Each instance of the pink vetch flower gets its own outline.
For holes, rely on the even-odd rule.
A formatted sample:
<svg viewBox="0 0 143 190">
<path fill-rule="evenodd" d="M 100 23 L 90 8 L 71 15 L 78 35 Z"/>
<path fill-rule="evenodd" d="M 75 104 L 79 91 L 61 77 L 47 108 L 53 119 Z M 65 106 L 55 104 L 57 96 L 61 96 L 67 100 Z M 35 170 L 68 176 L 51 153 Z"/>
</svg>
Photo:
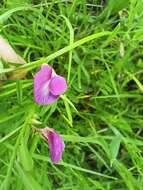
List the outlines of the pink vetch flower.
<svg viewBox="0 0 143 190">
<path fill-rule="evenodd" d="M 64 150 L 65 147 L 64 142 L 60 136 L 60 135 L 55 132 L 54 129 L 51 129 L 47 127 L 40 129 L 39 130 L 48 142 L 49 146 L 51 160 L 53 163 L 57 163 L 61 160 L 62 156 L 62 154 Z"/>
<path fill-rule="evenodd" d="M 53 69 L 53 68 L 46 64 L 43 64 L 41 67 L 40 71 L 37 72 L 34 78 L 34 98 L 36 103 L 42 105 L 46 105 L 54 103 L 60 96 L 61 95 L 65 92 L 67 88 L 67 84 L 65 78 L 61 76 L 56 74 Z"/>
</svg>

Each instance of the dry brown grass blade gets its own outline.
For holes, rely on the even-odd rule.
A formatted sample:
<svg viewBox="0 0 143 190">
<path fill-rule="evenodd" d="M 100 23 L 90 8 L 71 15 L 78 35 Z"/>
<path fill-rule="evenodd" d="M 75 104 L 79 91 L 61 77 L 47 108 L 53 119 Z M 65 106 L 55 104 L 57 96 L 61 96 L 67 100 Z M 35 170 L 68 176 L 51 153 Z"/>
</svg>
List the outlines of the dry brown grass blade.
<svg viewBox="0 0 143 190">
<path fill-rule="evenodd" d="M 22 57 L 18 55 L 8 42 L 1 36 L 0 37 L 0 58 L 7 62 L 12 63 L 21 64 L 25 64 L 26 62 Z M 26 70 L 21 70 L 23 71 L 16 71 L 12 73 L 11 74 L 9 77 L 9 79 L 19 79 L 25 77 L 26 73 L 27 73 Z"/>
<path fill-rule="evenodd" d="M 0 37 L 0 57 L 7 62 L 11 63 L 15 63 L 24 64 L 25 62 L 25 60 L 17 54 L 14 50 L 6 40 L 1 36 Z"/>
</svg>

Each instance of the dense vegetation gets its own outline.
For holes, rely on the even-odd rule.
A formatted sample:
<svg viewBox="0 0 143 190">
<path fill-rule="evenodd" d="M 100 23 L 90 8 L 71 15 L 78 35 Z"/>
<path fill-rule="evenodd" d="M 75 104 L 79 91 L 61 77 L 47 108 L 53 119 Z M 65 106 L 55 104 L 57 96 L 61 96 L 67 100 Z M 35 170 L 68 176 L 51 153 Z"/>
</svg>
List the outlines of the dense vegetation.
<svg viewBox="0 0 143 190">
<path fill-rule="evenodd" d="M 5 79 L 0 85 L 0 190 L 81 190 L 143 190 L 143 159 L 142 155 L 143 145 L 143 95 L 143 59 L 143 0 L 110 0 L 106 1 L 102 0 L 9 0 L 0 3 L 0 31 L 2 36 L 7 39 L 18 54 L 26 60 L 26 63 L 22 65 L 16 64 L 17 65 L 7 63 L 1 60 L 0 65 L 0 75 L 1 79 Z M 47 63 L 53 67 L 57 73 L 65 77 L 68 82 L 68 90 L 56 103 L 46 106 L 39 106 L 34 102 L 33 89 L 33 78 L 42 63 Z M 62 161 L 58 164 L 52 164 L 49 157 L 48 146 L 45 140 L 35 131 L 35 127 L 43 127 L 48 126 L 55 129 L 63 138 L 66 145 Z M 23 72 L 27 74 L 23 78 Z"/>
</svg>

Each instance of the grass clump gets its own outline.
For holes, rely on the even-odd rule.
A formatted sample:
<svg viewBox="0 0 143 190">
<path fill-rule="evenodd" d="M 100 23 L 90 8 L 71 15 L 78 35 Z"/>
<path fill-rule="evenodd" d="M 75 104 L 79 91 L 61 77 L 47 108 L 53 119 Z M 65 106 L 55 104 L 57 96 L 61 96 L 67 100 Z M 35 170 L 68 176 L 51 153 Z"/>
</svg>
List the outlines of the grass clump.
<svg viewBox="0 0 143 190">
<path fill-rule="evenodd" d="M 23 0 L 8 0 L 0 3 L 0 19 L 1 35 L 5 37 L 17 52 L 20 55 L 26 60 L 26 64 L 13 66 L 1 60 L 0 73 L 0 77 L 8 78 L 16 72 L 26 69 L 28 73 L 24 79 L 8 80 L 1 82 L 0 91 L 0 145 L 1 149 L 0 154 L 0 190 L 42 190 L 46 189 L 53 190 L 66 190 L 70 189 L 75 190 L 83 189 L 88 190 L 111 190 L 115 189 L 120 190 L 143 190 L 143 159 L 142 154 L 143 140 L 142 136 L 143 112 L 143 89 L 142 80 L 143 64 L 142 59 L 143 43 L 143 18 L 142 14 L 143 4 L 141 0 L 116 1 L 88 0 L 39 1 Z M 62 96 L 58 102 L 48 106 L 39 106 L 34 103 L 33 94 L 33 77 L 42 63 L 47 63 L 55 68 L 57 73 L 67 78 L 68 84 L 68 90 L 66 94 Z M 48 126 L 61 133 L 66 145 L 62 161 L 58 164 L 54 165 L 50 162 L 48 151 L 48 147 L 45 141 L 32 129 L 36 122 L 40 122 L 44 126 Z"/>
</svg>

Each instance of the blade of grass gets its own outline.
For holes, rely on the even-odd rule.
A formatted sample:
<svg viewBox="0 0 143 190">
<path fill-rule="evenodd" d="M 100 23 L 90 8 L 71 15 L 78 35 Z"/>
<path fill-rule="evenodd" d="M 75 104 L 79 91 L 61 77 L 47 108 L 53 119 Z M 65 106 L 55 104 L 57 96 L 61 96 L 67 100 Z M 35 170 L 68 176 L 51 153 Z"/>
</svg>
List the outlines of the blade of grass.
<svg viewBox="0 0 143 190">
<path fill-rule="evenodd" d="M 21 66 L 16 68 L 17 69 L 6 69 L 0 70 L 1 75 L 3 73 L 7 73 L 18 70 L 26 68 L 30 68 L 28 69 L 30 70 L 46 62 L 49 62 L 58 57 L 69 51 L 78 47 L 92 40 L 105 36 L 111 35 L 112 32 L 106 31 L 105 32 L 101 32 L 94 34 L 88 36 L 82 39 L 75 42 L 71 45 L 65 47 L 50 55 L 44 58 L 44 57 L 40 59 L 40 60 L 25 64 Z"/>
</svg>

